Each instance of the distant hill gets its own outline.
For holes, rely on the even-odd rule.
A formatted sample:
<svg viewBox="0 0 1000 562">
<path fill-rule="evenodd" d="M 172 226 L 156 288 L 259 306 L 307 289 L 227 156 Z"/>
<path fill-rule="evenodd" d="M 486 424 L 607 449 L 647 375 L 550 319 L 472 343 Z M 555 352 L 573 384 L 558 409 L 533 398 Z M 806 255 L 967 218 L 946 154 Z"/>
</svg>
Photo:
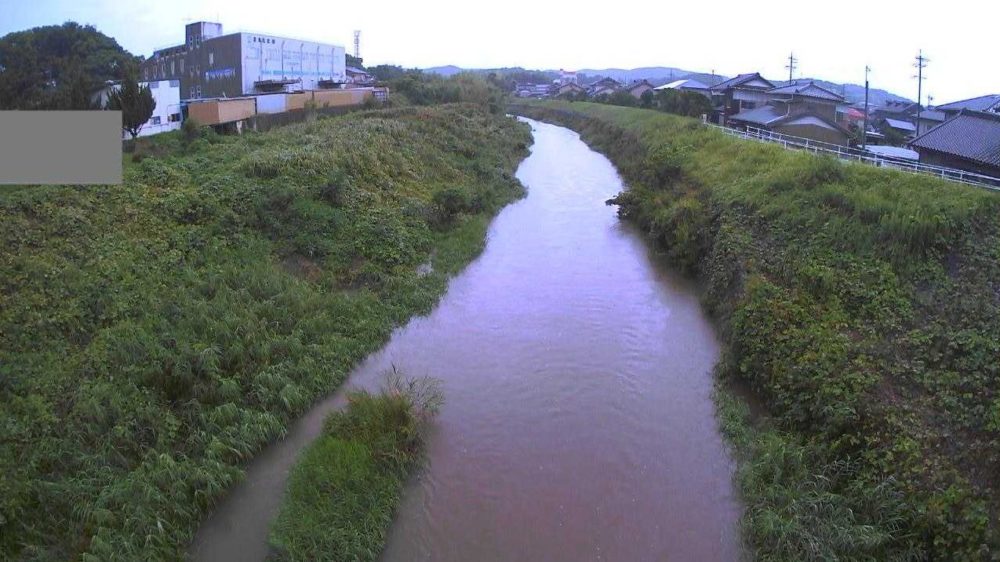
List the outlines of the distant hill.
<svg viewBox="0 0 1000 562">
<path fill-rule="evenodd" d="M 674 67 L 642 67 L 633 69 L 615 68 L 591 69 L 580 69 L 576 71 L 587 84 L 602 77 L 610 77 L 622 82 L 630 82 L 638 80 L 646 80 L 656 86 L 682 79 L 693 79 L 709 85 L 714 85 L 729 78 L 728 76 L 699 72 L 695 72 Z M 842 95 L 852 103 L 864 102 L 864 85 L 850 84 L 840 84 L 816 78 L 802 78 L 795 81 L 804 82 L 813 81 L 818 85 Z M 900 100 L 910 101 L 903 97 L 884 90 L 872 88 L 869 93 L 869 104 L 873 106 L 884 105 L 887 101 Z M 450 76 L 465 71 L 481 73 L 512 69 L 464 69 L 451 65 L 423 69 L 427 72 Z M 558 76 L 558 70 L 549 69 L 542 72 L 549 76 Z M 777 86 L 786 85 L 788 81 L 772 80 Z"/>
</svg>

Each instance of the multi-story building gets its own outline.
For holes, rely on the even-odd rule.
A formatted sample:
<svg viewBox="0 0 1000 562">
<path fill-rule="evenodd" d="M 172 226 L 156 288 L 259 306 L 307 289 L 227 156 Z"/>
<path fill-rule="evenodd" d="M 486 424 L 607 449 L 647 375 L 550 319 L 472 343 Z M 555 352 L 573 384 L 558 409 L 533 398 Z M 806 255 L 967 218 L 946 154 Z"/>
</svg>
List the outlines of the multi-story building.
<svg viewBox="0 0 1000 562">
<path fill-rule="evenodd" d="M 223 35 L 221 23 L 198 22 L 185 26 L 185 44 L 155 51 L 151 57 L 142 63 L 140 70 L 143 81 L 179 80 L 181 100 L 233 97 L 270 93 L 339 88 L 347 82 L 345 49 L 341 46 L 255 33 L 241 32 Z"/>
</svg>

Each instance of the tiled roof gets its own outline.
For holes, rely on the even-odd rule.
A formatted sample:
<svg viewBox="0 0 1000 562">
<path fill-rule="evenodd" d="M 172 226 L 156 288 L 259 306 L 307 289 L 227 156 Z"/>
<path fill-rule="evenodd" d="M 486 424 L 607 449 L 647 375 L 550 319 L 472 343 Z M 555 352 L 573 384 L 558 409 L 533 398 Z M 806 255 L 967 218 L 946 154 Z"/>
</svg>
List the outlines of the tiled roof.
<svg viewBox="0 0 1000 562">
<path fill-rule="evenodd" d="M 761 107 L 744 111 L 730 117 L 730 120 L 733 120 L 764 125 L 769 125 L 786 117 L 785 113 L 777 110 L 774 106 L 766 105 Z"/>
<path fill-rule="evenodd" d="M 944 111 L 959 111 L 965 109 L 976 111 L 997 111 L 1000 106 L 1000 95 L 994 94 L 954 102 L 938 106 L 936 109 Z"/>
<path fill-rule="evenodd" d="M 924 110 L 920 112 L 920 119 L 923 120 L 942 122 L 946 120 L 946 115 L 944 112 L 935 110 Z"/>
<path fill-rule="evenodd" d="M 912 142 L 911 146 L 917 149 L 927 149 L 952 155 L 983 164 L 1000 167 L 1000 115 L 991 113 L 963 110 L 958 116 L 932 129 Z"/>
<path fill-rule="evenodd" d="M 711 89 L 716 90 L 723 90 L 739 86 L 748 82 L 758 79 L 762 80 L 770 84 L 770 82 L 765 79 L 758 73 L 751 73 L 747 74 L 742 74 L 728 80 L 722 82 L 716 85 Z"/>
<path fill-rule="evenodd" d="M 885 121 L 889 126 L 895 129 L 914 132 L 916 128 L 914 124 L 907 121 L 898 120 L 894 119 L 886 118 Z"/>
<path fill-rule="evenodd" d="M 677 89 L 691 89 L 708 90 L 709 86 L 699 81 L 692 79 L 681 79 L 655 88 L 656 90 Z"/>
<path fill-rule="evenodd" d="M 785 86 L 772 89 L 768 91 L 768 94 L 781 95 L 797 95 L 806 96 L 833 101 L 840 102 L 844 101 L 843 97 L 811 82 L 800 84 L 792 84 Z"/>
</svg>

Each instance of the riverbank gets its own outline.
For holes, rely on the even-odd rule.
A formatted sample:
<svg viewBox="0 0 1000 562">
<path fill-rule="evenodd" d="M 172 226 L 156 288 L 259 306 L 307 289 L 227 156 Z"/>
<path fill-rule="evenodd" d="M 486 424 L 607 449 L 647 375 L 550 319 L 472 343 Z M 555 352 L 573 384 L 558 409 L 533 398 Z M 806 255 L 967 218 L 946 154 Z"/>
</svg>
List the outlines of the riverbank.
<svg viewBox="0 0 1000 562">
<path fill-rule="evenodd" d="M 0 195 L 0 362 L 5 370 L 0 385 L 0 409 L 5 433 L 0 445 L 0 553 L 4 558 L 53 559 L 181 559 L 198 521 L 242 474 L 244 464 L 312 403 L 336 388 L 355 364 L 384 343 L 394 327 L 431 309 L 452 276 L 481 251 L 490 216 L 525 192 L 512 174 L 531 140 L 527 126 L 468 105 L 366 112 L 237 137 L 210 136 L 172 146 L 129 166 L 122 186 L 73 186 L 24 189 Z"/>
<path fill-rule="evenodd" d="M 514 112 L 572 127 L 613 160 L 631 187 L 615 199 L 622 216 L 640 225 L 671 260 L 698 277 L 704 284 L 704 304 L 717 320 L 728 351 L 720 376 L 746 380 L 771 413 L 755 424 L 724 389 L 718 395 L 721 421 L 741 461 L 737 481 L 746 504 L 742 532 L 752 553 L 766 559 L 906 559 L 912 557 L 968 559 L 997 553 L 998 463 L 1000 459 L 1000 390 L 997 376 L 1000 334 L 1000 196 L 931 178 L 853 165 L 728 138 L 693 121 L 650 111 L 581 103 L 541 102 L 517 106 Z"/>
</svg>

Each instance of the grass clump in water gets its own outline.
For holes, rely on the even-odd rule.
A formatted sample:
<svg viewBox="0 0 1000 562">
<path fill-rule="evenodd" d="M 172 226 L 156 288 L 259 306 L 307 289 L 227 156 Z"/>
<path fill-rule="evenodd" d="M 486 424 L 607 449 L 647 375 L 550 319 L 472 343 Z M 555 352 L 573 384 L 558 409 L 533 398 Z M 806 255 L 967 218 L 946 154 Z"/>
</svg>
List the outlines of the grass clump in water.
<svg viewBox="0 0 1000 562">
<path fill-rule="evenodd" d="M 380 553 L 406 478 L 422 456 L 422 431 L 430 417 L 436 413 L 442 401 L 442 395 L 434 379 L 405 380 L 393 371 L 385 388 L 378 394 L 361 391 L 351 392 L 346 409 L 332 413 L 326 420 L 321 436 L 303 452 L 291 474 L 285 499 L 271 534 L 272 555 L 270 559 L 277 561 L 358 561 L 375 560 Z"/>
</svg>

